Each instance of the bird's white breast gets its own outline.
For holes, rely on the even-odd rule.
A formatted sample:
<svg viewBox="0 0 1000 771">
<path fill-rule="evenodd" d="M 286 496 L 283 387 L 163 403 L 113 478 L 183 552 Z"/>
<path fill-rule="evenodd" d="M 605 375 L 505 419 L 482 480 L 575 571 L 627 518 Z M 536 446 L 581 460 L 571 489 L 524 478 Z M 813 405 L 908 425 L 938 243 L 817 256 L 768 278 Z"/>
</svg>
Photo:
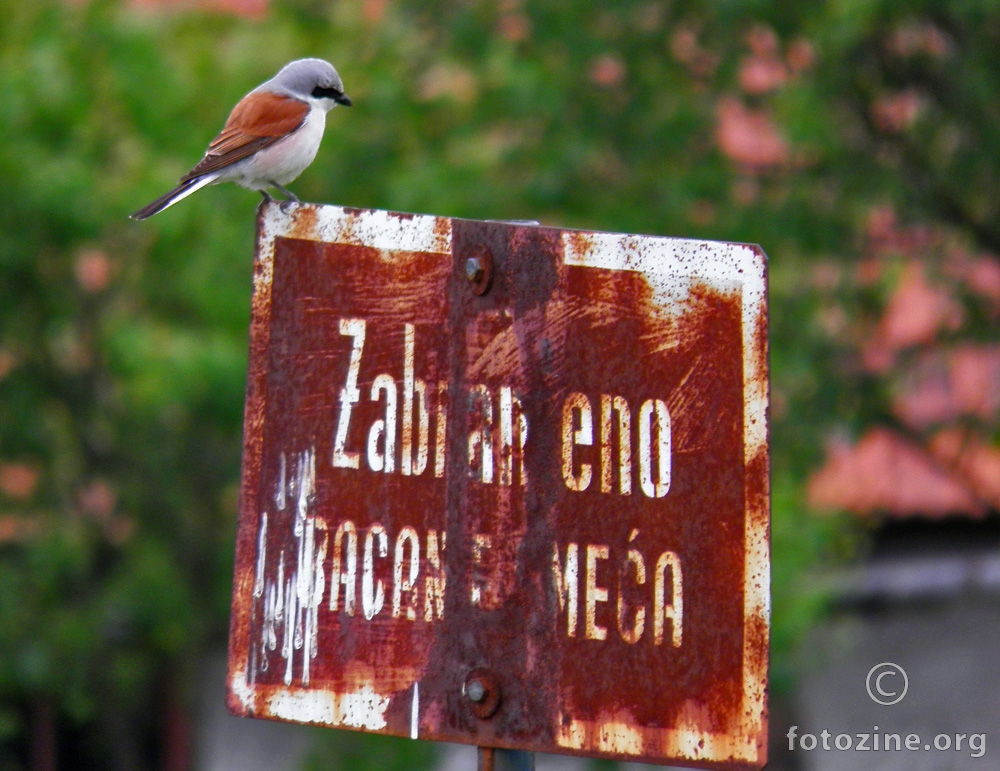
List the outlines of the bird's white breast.
<svg viewBox="0 0 1000 771">
<path fill-rule="evenodd" d="M 275 182 L 281 185 L 287 184 L 297 178 L 305 168 L 309 166 L 316 156 L 324 133 L 326 114 L 325 110 L 313 105 L 302 126 L 286 137 L 259 151 L 254 155 L 234 166 L 232 179 L 242 186 L 254 190 L 263 190 Z"/>
</svg>

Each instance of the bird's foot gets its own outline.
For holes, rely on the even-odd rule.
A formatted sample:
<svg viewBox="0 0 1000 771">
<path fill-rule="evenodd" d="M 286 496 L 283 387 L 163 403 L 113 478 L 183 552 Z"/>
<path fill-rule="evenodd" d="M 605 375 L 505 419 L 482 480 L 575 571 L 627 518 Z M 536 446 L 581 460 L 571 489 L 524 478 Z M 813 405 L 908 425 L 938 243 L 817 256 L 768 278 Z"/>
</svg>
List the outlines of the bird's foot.
<svg viewBox="0 0 1000 771">
<path fill-rule="evenodd" d="M 263 208 L 272 203 L 276 201 L 266 190 L 261 190 L 262 200 L 260 206 Z"/>
<path fill-rule="evenodd" d="M 296 195 L 283 186 L 272 180 L 270 182 L 271 186 L 282 193 L 288 199 L 280 204 L 280 207 L 283 213 L 288 214 L 289 210 L 293 204 L 299 204 L 300 201 Z"/>
</svg>

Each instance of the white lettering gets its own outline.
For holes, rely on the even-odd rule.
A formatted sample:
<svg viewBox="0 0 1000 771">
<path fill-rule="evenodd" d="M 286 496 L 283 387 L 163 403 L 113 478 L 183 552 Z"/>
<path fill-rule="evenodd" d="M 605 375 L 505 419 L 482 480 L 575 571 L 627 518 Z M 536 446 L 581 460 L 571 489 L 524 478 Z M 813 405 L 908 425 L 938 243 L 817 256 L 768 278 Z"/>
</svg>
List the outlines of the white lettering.
<svg viewBox="0 0 1000 771">
<path fill-rule="evenodd" d="M 366 620 L 370 620 L 382 610 L 384 602 L 384 587 L 383 582 L 375 577 L 374 555 L 373 551 L 375 538 L 378 538 L 379 557 L 386 558 L 388 551 L 388 541 L 386 531 L 380 524 L 374 524 L 368 531 L 365 541 L 363 560 L 362 589 L 362 608 Z"/>
<path fill-rule="evenodd" d="M 367 450 L 368 465 L 373 471 L 391 473 L 395 470 L 395 451 L 397 391 L 395 382 L 389 374 L 380 374 L 375 379 L 372 385 L 370 397 L 372 401 L 378 401 L 380 392 L 385 394 L 385 418 L 374 421 L 369 431 Z M 383 447 L 382 452 L 378 451 L 381 437 Z"/>
<path fill-rule="evenodd" d="M 473 539 L 471 601 L 473 605 L 480 605 L 483 600 L 483 589 L 488 587 L 488 581 L 481 576 L 480 567 L 483 561 L 483 557 L 486 551 L 492 548 L 492 537 L 484 534 L 474 534 Z"/>
<path fill-rule="evenodd" d="M 404 526 L 401 530 L 395 544 L 394 557 L 394 578 L 393 609 L 392 614 L 394 618 L 399 618 L 403 612 L 404 596 L 408 598 L 405 609 L 405 615 L 408 620 L 416 620 L 417 580 L 419 571 L 420 551 L 419 539 L 416 530 L 409 526 Z M 404 577 L 405 549 L 409 541 L 409 557 L 408 576 Z"/>
<path fill-rule="evenodd" d="M 419 476 L 426 469 L 428 462 L 429 416 L 427 385 L 423 380 L 415 378 L 414 369 L 415 328 L 413 324 L 406 323 L 404 329 L 403 402 L 402 407 L 402 474 Z M 416 405 L 416 447 L 413 446 L 414 434 L 414 409 Z"/>
<path fill-rule="evenodd" d="M 639 534 L 638 529 L 633 529 L 628 539 L 629 549 L 614 554 L 614 560 L 621 559 L 615 607 L 615 627 L 623 643 L 634 645 L 641 641 L 648 627 L 652 626 L 652 644 L 662 646 L 666 638 L 674 648 L 681 646 L 683 638 L 683 584 L 680 560 L 676 553 L 668 551 L 659 555 L 653 577 L 649 578 L 646 560 L 634 543 Z M 612 558 L 612 549 L 608 545 L 568 543 L 563 553 L 559 543 L 554 543 L 552 560 L 552 577 L 560 615 L 566 611 L 566 635 L 571 638 L 576 636 L 579 593 L 583 594 L 583 638 L 590 640 L 608 640 L 608 627 L 597 622 L 602 612 L 600 605 L 610 601 L 610 588 L 601 585 L 598 574 L 602 562 Z M 586 553 L 580 577 L 580 550 Z M 637 598 L 651 595 L 652 603 Z M 650 607 L 652 607 L 652 624 L 648 624 Z M 669 619 L 672 628 L 667 633 L 666 624 Z"/>
<path fill-rule="evenodd" d="M 524 452 L 528 431 L 528 424 L 521 402 L 509 386 L 501 386 L 500 394 L 500 484 L 510 486 L 513 482 L 515 446 L 517 450 L 517 463 L 521 486 L 526 484 L 524 461 Z M 515 432 L 517 436 L 515 445 Z"/>
<path fill-rule="evenodd" d="M 601 394 L 601 491 L 607 493 L 612 492 L 613 471 L 612 446 L 612 411 L 617 412 L 619 492 L 624 495 L 630 495 L 632 480 L 631 463 L 631 418 L 628 404 L 624 396 Z"/>
<path fill-rule="evenodd" d="M 578 605 L 578 543 L 568 543 L 566 550 L 566 565 L 564 570 L 561 564 L 559 546 L 556 542 L 553 551 L 552 571 L 560 611 L 566 610 L 567 614 L 567 636 L 575 637 L 576 632 Z"/>
<path fill-rule="evenodd" d="M 360 392 L 357 386 L 361 359 L 365 339 L 366 323 L 363 319 L 339 319 L 339 330 L 341 335 L 353 337 L 353 341 L 345 386 L 341 390 L 340 398 L 341 408 L 336 431 L 332 461 L 334 467 L 359 469 L 360 460 L 358 451 L 345 451 L 348 434 L 352 405 L 360 401 Z"/>
<path fill-rule="evenodd" d="M 429 530 L 427 538 L 427 546 L 426 550 L 428 566 L 427 576 L 425 578 L 425 607 L 424 620 L 430 623 L 435 617 L 442 620 L 444 613 L 444 597 L 446 586 L 446 576 L 440 555 L 444 550 L 446 543 L 446 532 L 441 532 L 441 545 L 439 551 L 437 530 Z"/>
<path fill-rule="evenodd" d="M 632 624 L 627 626 L 625 619 L 624 590 L 625 575 L 630 564 L 634 566 L 637 585 L 641 586 L 645 584 L 646 578 L 645 562 L 640 552 L 636 548 L 628 549 L 626 557 L 626 563 L 620 575 L 620 585 L 617 606 L 617 619 L 619 632 L 623 640 L 629 644 L 635 644 L 642 636 L 645 626 L 646 609 L 642 604 L 636 608 Z M 638 529 L 633 529 L 629 539 L 630 543 L 638 536 Z"/>
<path fill-rule="evenodd" d="M 478 475 L 483 483 L 488 484 L 493 482 L 493 462 L 492 435 L 493 415 L 492 396 L 487 386 L 480 384 L 472 387 L 469 396 L 469 405 L 470 419 L 474 421 L 474 429 L 469 433 L 468 446 L 469 469 L 473 477 L 477 476 L 476 470 L 477 462 L 479 466 Z M 478 403 L 480 409 L 475 409 Z"/>
<path fill-rule="evenodd" d="M 344 586 L 344 612 L 353 617 L 355 610 L 356 580 L 357 566 L 357 531 L 353 522 L 347 519 L 338 526 L 335 535 L 332 561 L 331 582 L 331 591 L 329 605 L 331 611 L 337 612 L 340 585 Z M 343 551 L 345 534 L 346 538 L 346 555 Z"/>
<path fill-rule="evenodd" d="M 606 628 L 596 623 L 596 604 L 608 601 L 608 589 L 597 586 L 597 560 L 607 560 L 609 556 L 609 547 L 602 545 L 587 545 L 586 552 L 586 581 L 585 604 L 585 635 L 586 639 L 602 640 L 606 639 L 607 633 Z"/>
<path fill-rule="evenodd" d="M 671 481 L 671 431 L 670 418 L 666 403 L 661 400 L 647 400 L 641 406 L 639 416 L 639 468 L 641 489 L 648 497 L 655 498 L 664 497 L 669 490 Z M 656 456 L 657 478 L 655 483 L 653 477 L 653 421 L 654 411 L 656 420 L 657 452 Z"/>
<path fill-rule="evenodd" d="M 587 446 L 593 445 L 593 421 L 590 401 L 583 393 L 574 392 L 569 394 L 563 406 L 562 421 L 562 474 L 568 488 L 575 491 L 587 490 L 592 478 L 592 464 L 580 462 L 578 474 L 574 472 L 574 458 L 573 449 L 574 445 Z M 575 416 L 578 412 L 580 417 L 579 428 L 575 428 Z"/>
<path fill-rule="evenodd" d="M 671 619 L 671 642 L 674 647 L 679 647 L 682 641 L 683 617 L 682 574 L 679 557 L 675 552 L 667 551 L 660 555 L 655 568 L 654 603 L 653 609 L 654 619 L 654 642 L 657 646 L 663 643 L 665 620 Z M 666 571 L 669 566 L 671 573 L 670 603 L 667 602 Z"/>
</svg>

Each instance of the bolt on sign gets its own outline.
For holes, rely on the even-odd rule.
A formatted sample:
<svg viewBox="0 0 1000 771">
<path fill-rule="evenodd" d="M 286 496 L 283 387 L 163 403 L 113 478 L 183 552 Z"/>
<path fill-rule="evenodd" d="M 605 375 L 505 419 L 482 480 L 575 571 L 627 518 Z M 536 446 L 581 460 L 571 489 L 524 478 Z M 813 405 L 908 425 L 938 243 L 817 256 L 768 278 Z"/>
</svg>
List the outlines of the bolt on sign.
<svg viewBox="0 0 1000 771">
<path fill-rule="evenodd" d="M 283 210 L 268 203 L 258 219 L 242 485 L 229 660 L 229 706 L 235 714 L 492 747 L 720 768 L 760 769 L 766 761 L 766 695 L 769 618 L 768 396 L 765 256 L 756 246 L 605 233 L 308 205 Z"/>
</svg>

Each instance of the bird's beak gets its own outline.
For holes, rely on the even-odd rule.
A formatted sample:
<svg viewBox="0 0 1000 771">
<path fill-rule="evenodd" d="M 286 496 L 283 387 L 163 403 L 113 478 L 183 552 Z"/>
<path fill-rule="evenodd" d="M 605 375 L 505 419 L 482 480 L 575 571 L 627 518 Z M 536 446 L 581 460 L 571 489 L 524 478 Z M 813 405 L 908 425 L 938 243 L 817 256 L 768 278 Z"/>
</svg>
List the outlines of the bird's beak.
<svg viewBox="0 0 1000 771">
<path fill-rule="evenodd" d="M 352 102 L 350 98 L 345 94 L 338 94 L 333 97 L 335 102 L 344 106 L 352 107 Z"/>
</svg>

